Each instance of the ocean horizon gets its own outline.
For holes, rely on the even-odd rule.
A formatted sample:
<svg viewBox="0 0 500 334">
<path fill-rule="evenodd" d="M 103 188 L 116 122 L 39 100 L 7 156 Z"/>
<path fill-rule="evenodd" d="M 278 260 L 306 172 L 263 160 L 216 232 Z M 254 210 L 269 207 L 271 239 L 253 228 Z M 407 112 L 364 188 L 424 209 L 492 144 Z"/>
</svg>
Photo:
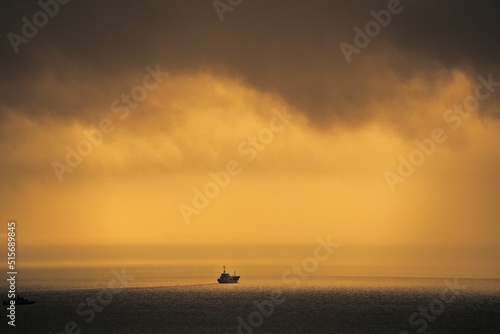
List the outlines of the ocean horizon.
<svg viewBox="0 0 500 334">
<path fill-rule="evenodd" d="M 176 273 L 143 267 L 143 271 L 100 267 L 91 274 L 93 280 L 44 280 L 21 282 L 19 288 L 23 297 L 36 301 L 34 305 L 18 306 L 16 317 L 16 329 L 23 333 L 244 333 L 482 333 L 496 333 L 500 323 L 500 280 L 471 278 L 433 278 L 310 276 L 306 278 L 273 276 L 263 273 L 242 276 L 238 284 L 218 284 L 215 276 L 186 274 L 183 278 Z"/>
</svg>

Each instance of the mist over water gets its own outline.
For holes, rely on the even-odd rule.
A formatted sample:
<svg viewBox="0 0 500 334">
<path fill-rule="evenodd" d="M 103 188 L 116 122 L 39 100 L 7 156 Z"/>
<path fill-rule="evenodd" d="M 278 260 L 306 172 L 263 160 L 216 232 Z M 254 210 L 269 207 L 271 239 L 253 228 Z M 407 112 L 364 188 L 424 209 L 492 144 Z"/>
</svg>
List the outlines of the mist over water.
<svg viewBox="0 0 500 334">
<path fill-rule="evenodd" d="M 298 244 L 210 244 L 162 245 L 54 246 L 23 246 L 20 255 L 20 264 L 23 269 L 23 282 L 34 280 L 38 281 L 67 280 L 96 282 L 110 274 L 110 270 L 125 267 L 129 271 L 134 271 L 137 278 L 152 279 L 199 277 L 208 279 L 219 275 L 224 264 L 231 273 L 236 269 L 248 279 L 266 276 L 279 277 L 293 265 L 301 265 L 306 258 L 313 255 L 317 242 L 313 239 L 310 243 Z M 500 268 L 497 260 L 500 255 L 500 248 L 483 247 L 479 248 L 463 246 L 443 247 L 424 245 L 402 245 L 398 246 L 376 245 L 361 245 L 345 243 L 332 235 L 332 240 L 340 244 L 326 261 L 321 262 L 314 272 L 314 276 L 374 276 L 407 277 L 451 277 L 500 278 Z M 0 255 L 4 254 L 5 250 L 0 248 Z"/>
</svg>

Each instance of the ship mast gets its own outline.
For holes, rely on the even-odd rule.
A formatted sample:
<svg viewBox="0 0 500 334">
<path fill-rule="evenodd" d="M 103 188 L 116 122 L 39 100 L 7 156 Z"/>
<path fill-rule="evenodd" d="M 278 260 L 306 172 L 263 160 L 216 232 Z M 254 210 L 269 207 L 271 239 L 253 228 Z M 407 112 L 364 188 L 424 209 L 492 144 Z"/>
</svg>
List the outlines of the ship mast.
<svg viewBox="0 0 500 334">
<path fill-rule="evenodd" d="M 225 274 L 225 266 L 223 266 L 223 271 Z"/>
</svg>

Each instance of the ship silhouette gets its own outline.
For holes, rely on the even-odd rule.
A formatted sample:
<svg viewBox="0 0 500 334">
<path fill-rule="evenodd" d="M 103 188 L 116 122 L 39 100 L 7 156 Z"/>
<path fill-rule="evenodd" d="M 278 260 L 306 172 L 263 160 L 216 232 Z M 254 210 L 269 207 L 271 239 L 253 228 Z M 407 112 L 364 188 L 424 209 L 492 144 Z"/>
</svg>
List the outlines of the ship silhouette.
<svg viewBox="0 0 500 334">
<path fill-rule="evenodd" d="M 237 283 L 240 277 L 241 276 L 236 276 L 236 271 L 234 271 L 234 275 L 233 276 L 227 273 L 226 272 L 226 268 L 227 267 L 223 266 L 223 274 L 222 272 L 220 278 L 217 279 L 218 282 L 222 284 L 225 283 Z"/>
<path fill-rule="evenodd" d="M 18 294 L 16 294 L 15 299 L 12 299 L 15 301 L 15 305 L 28 305 L 36 303 L 34 302 L 36 301 L 29 300 L 22 297 Z M 10 300 L 4 300 L 3 303 L 3 305 L 11 305 Z"/>
</svg>

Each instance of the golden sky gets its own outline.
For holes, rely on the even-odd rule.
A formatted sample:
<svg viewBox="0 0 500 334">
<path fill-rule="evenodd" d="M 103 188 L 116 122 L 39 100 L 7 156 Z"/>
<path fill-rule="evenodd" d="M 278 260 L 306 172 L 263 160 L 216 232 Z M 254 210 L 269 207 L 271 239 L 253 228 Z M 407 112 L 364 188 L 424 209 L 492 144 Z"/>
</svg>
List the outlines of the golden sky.
<svg viewBox="0 0 500 334">
<path fill-rule="evenodd" d="M 9 64 L 0 83 L 1 221 L 17 220 L 20 245 L 43 251 L 44 257 L 27 250 L 27 263 L 71 263 L 93 246 L 125 247 L 143 245 L 177 247 L 179 252 L 188 246 L 241 244 L 254 248 L 284 246 L 300 260 L 318 237 L 330 235 L 343 249 L 337 264 L 341 274 L 371 275 L 471 275 L 500 277 L 497 261 L 500 254 L 500 194 L 498 168 L 500 161 L 500 125 L 498 118 L 500 84 L 487 86 L 484 81 L 500 82 L 500 75 L 490 43 L 481 44 L 485 54 L 467 48 L 457 36 L 465 28 L 413 27 L 408 24 L 429 11 L 445 11 L 425 3 L 409 6 L 377 37 L 348 64 L 338 46 L 341 41 L 352 43 L 353 27 L 368 22 L 370 9 L 382 9 L 384 2 L 334 5 L 319 1 L 313 6 L 297 0 L 287 5 L 259 2 L 242 4 L 220 21 L 210 2 L 188 6 L 179 2 L 146 6 L 136 13 L 130 4 L 117 8 L 107 4 L 98 10 L 87 4 L 70 3 L 16 55 L 6 40 L 1 54 Z M 479 93 L 487 96 L 472 108 L 452 109 Z M 189 253 L 182 261 L 205 261 L 201 251 Z M 418 162 L 402 177 L 401 160 Z M 269 263 L 265 253 L 257 252 L 248 260 Z M 67 160 L 68 150 L 80 151 L 81 160 Z M 13 19 L 5 31 L 19 31 L 21 23 Z M 470 33 L 479 36 L 488 29 L 488 21 Z M 79 246 L 63 256 L 58 250 L 63 245 Z M 16 13 L 36 11 L 36 7 L 19 6 Z M 80 17 L 82 12 L 94 19 L 92 26 Z M 112 255 L 89 255 L 90 262 Z M 116 17 L 110 19 L 104 14 L 115 11 Z M 213 182 L 216 173 L 223 187 Z M 122 94 L 131 96 L 128 105 Z M 460 14 L 467 9 L 454 8 Z"/>
</svg>

